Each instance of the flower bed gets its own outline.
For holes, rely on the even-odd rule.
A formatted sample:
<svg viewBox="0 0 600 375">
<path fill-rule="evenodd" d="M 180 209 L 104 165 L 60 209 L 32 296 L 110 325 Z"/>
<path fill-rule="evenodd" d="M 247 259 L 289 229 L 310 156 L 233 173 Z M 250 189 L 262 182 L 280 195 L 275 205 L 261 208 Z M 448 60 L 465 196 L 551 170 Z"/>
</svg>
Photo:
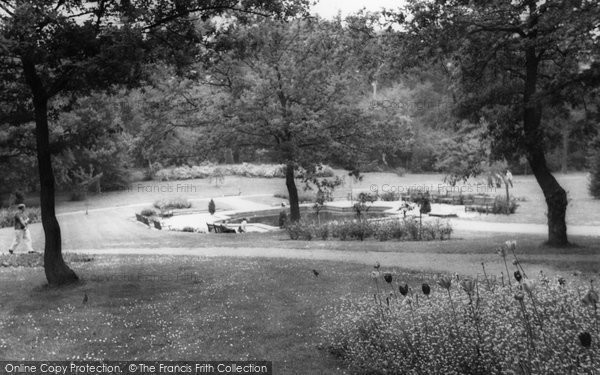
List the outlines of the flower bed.
<svg viewBox="0 0 600 375">
<path fill-rule="evenodd" d="M 345 220 L 322 223 L 318 223 L 310 221 L 302 221 L 288 225 L 287 230 L 292 240 L 309 240 L 316 239 L 325 240 L 329 239 L 350 240 L 363 240 L 372 238 L 381 241 L 396 240 L 407 241 L 430 240 L 442 240 L 449 239 L 452 232 L 452 228 L 449 223 L 438 220 L 430 222 L 423 222 L 421 225 L 418 221 L 410 219 L 403 220 L 397 219 L 391 219 L 389 220 Z"/>
<path fill-rule="evenodd" d="M 478 280 L 453 276 L 445 276 L 438 279 L 435 286 L 429 283 L 409 286 L 403 283 L 402 276 L 378 269 L 372 273 L 374 294 L 359 300 L 346 301 L 326 313 L 331 317 L 323 325 L 325 347 L 348 363 L 351 367 L 361 373 L 452 374 L 591 374 L 600 367 L 598 294 L 588 281 L 566 280 L 561 277 L 550 279 L 541 274 L 536 277 L 527 277 L 515 254 L 516 271 L 513 279 L 492 280 L 486 276 Z M 500 251 L 505 259 L 516 244 L 509 241 Z"/>
</svg>

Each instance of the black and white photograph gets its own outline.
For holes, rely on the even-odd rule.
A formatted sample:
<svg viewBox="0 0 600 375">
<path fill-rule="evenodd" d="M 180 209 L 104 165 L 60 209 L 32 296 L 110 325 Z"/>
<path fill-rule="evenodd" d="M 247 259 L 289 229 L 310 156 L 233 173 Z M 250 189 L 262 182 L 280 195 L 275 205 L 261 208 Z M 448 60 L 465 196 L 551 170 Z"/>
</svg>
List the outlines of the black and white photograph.
<svg viewBox="0 0 600 375">
<path fill-rule="evenodd" d="M 0 374 L 42 375 L 145 374 L 318 375 L 600 375 L 600 1 L 587 0 L 0 0 Z"/>
</svg>

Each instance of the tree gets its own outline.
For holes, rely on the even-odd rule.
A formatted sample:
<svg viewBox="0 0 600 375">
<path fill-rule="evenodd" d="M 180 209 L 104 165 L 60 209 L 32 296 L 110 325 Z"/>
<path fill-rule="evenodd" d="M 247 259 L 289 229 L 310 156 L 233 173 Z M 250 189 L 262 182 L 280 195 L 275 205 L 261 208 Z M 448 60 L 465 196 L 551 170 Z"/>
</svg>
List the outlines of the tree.
<svg viewBox="0 0 600 375">
<path fill-rule="evenodd" d="M 296 181 L 296 171 L 302 168 L 310 175 L 323 163 L 336 157 L 347 162 L 368 151 L 357 146 L 365 139 L 376 134 L 375 128 L 367 134 L 368 120 L 357 105 L 361 97 L 357 92 L 363 86 L 357 73 L 357 63 L 351 54 L 347 38 L 340 22 L 332 22 L 310 19 L 285 23 L 270 21 L 249 26 L 232 25 L 229 34 L 219 42 L 232 51 L 228 54 L 214 54 L 209 58 L 221 60 L 212 71 L 212 84 L 224 86 L 231 94 L 232 99 L 222 107 L 224 120 L 212 131 L 225 137 L 233 133 L 240 135 L 238 146 L 248 146 L 272 150 L 277 161 L 286 165 L 285 179 L 290 202 L 290 220 L 298 221 L 300 214 Z"/>
<path fill-rule="evenodd" d="M 214 215 L 214 214 L 216 211 L 216 207 L 215 203 L 213 199 L 212 198 L 209 202 L 208 206 L 208 210 L 210 214 L 210 215 Z"/>
<path fill-rule="evenodd" d="M 543 120 L 543 110 L 553 103 L 575 101 L 581 97 L 572 93 L 583 90 L 597 79 L 600 69 L 598 60 L 600 3 L 589 0 L 545 1 L 525 0 L 508 2 L 501 0 L 465 2 L 461 0 L 441 1 L 426 1 L 416 0 L 410 2 L 406 10 L 411 16 L 396 14 L 405 26 L 407 47 L 419 52 L 416 58 L 429 58 L 447 66 L 459 84 L 460 116 L 474 119 L 484 116 L 489 121 L 493 152 L 503 150 L 506 154 L 495 156 L 510 158 L 514 155 L 525 154 L 534 175 L 544 194 L 548 208 L 548 244 L 562 246 L 568 244 L 565 218 L 567 203 L 566 193 L 551 173 L 547 165 L 544 142 L 547 125 Z"/>
<path fill-rule="evenodd" d="M 23 123 L 35 121 L 36 152 L 40 182 L 40 201 L 45 238 L 44 267 L 47 280 L 52 286 L 77 281 L 77 276 L 64 262 L 61 251 L 61 232 L 55 213 L 55 184 L 51 158 L 53 151 L 49 138 L 49 103 L 60 93 L 76 93 L 121 82 L 133 84 L 140 79 L 143 62 L 177 55 L 162 52 L 172 50 L 194 53 L 202 38 L 194 30 L 193 15 L 204 19 L 228 11 L 267 15 L 290 16 L 302 10 L 307 4 L 302 0 L 277 2 L 254 0 L 240 2 L 231 0 L 137 1 L 103 0 L 99 1 L 57 0 L 42 1 L 32 0 L 1 0 L 0 5 L 0 91 L 2 95 L 0 122 Z M 175 62 L 183 64 L 182 59 L 174 58 Z"/>
</svg>

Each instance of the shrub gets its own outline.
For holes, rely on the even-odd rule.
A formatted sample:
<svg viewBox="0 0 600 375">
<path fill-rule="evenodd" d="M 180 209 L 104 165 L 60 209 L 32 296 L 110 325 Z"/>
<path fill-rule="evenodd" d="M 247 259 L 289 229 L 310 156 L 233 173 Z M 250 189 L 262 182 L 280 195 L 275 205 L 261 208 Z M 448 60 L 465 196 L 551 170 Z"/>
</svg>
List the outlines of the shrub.
<svg viewBox="0 0 600 375">
<path fill-rule="evenodd" d="M 382 193 L 379 195 L 379 199 L 383 201 L 397 201 L 401 200 L 401 196 L 399 192 L 395 191 L 389 191 Z"/>
<path fill-rule="evenodd" d="M 397 176 L 402 177 L 407 173 L 406 169 L 402 167 L 398 167 L 394 169 L 394 172 Z"/>
<path fill-rule="evenodd" d="M 224 176 L 238 176 L 264 178 L 281 178 L 285 177 L 285 165 L 277 164 L 248 164 L 250 163 L 217 165 L 215 164 L 208 163 L 198 166 L 184 166 L 164 168 L 157 169 L 154 178 L 160 181 L 181 180 L 196 178 L 214 178 L 217 183 L 222 183 Z M 335 174 L 333 169 L 328 166 L 323 166 L 314 173 L 314 177 L 333 177 Z M 300 171 L 300 175 L 304 172 Z"/>
<path fill-rule="evenodd" d="M 183 228 L 182 231 L 185 232 L 195 232 L 195 229 L 192 227 L 187 226 Z"/>
<path fill-rule="evenodd" d="M 315 229 L 315 225 L 312 223 L 300 220 L 302 221 L 289 224 L 286 228 L 292 240 L 306 240 L 310 241 L 313 237 L 313 232 Z"/>
<path fill-rule="evenodd" d="M 184 198 L 178 197 L 177 198 L 165 199 L 161 199 L 154 202 L 153 206 L 157 208 L 162 211 L 162 210 L 175 209 L 183 209 L 191 207 L 191 202 Z"/>
<path fill-rule="evenodd" d="M 497 196 L 494 201 L 494 205 L 490 208 L 493 214 L 515 214 L 518 205 L 515 199 L 510 199 L 508 205 L 505 198 L 500 196 Z"/>
<path fill-rule="evenodd" d="M 585 282 L 558 277 L 552 280 L 542 274 L 532 279 L 525 278 L 519 283 L 512 281 L 512 285 L 488 278 L 458 280 L 446 275 L 421 286 L 422 280 L 412 288 L 404 289 L 406 274 L 396 274 L 373 271 L 374 291 L 357 300 L 346 300 L 325 312 L 329 318 L 323 322 L 322 329 L 326 349 L 342 358 L 356 373 L 390 374 L 592 374 L 600 365 L 600 349 L 598 333 L 598 294 Z"/>
<path fill-rule="evenodd" d="M 87 191 L 82 189 L 77 189 L 70 192 L 70 200 L 73 201 L 82 201 L 86 200 L 87 196 Z"/>
<path fill-rule="evenodd" d="M 411 219 L 391 219 L 374 221 L 364 220 L 351 220 L 337 221 L 325 223 L 319 223 L 304 221 L 292 224 L 287 227 L 291 240 L 310 240 L 317 238 L 325 240 L 330 238 L 337 239 L 344 241 L 349 240 L 362 240 L 373 238 L 382 241 L 394 240 L 407 241 L 430 240 L 444 240 L 449 239 L 453 229 L 449 223 L 438 220 L 434 222 L 426 222 L 421 225 L 417 222 Z"/>
<path fill-rule="evenodd" d="M 593 151 L 588 159 L 589 171 L 590 171 L 589 184 L 588 188 L 591 195 L 596 199 L 600 199 L 600 137 L 597 137 L 593 143 L 591 148 Z"/>
<path fill-rule="evenodd" d="M 157 213 L 154 209 L 150 208 L 146 208 L 141 211 L 141 215 L 149 217 L 158 215 L 157 214 Z"/>
<path fill-rule="evenodd" d="M 212 198 L 209 202 L 208 206 L 208 210 L 211 215 L 215 215 L 214 214 L 216 211 L 216 207 L 215 203 L 213 199 Z"/>
<path fill-rule="evenodd" d="M 280 228 L 283 228 L 287 226 L 289 219 L 288 221 L 288 216 L 286 211 L 280 211 L 279 216 L 278 223 Z"/>
</svg>

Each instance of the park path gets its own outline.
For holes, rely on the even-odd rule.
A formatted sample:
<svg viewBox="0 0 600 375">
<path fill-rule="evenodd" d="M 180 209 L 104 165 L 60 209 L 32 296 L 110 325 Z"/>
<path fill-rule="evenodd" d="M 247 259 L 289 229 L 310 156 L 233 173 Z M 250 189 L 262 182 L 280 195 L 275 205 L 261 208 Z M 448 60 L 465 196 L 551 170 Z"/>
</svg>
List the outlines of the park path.
<svg viewBox="0 0 600 375">
<path fill-rule="evenodd" d="M 543 224 L 521 223 L 510 223 L 494 222 L 451 218 L 450 221 L 455 230 L 470 232 L 485 232 L 504 233 L 527 234 L 540 234 L 544 235 L 548 233 L 547 225 Z M 253 202 L 251 198 L 272 197 L 272 194 L 252 194 L 254 195 L 230 196 L 219 197 L 214 199 L 217 205 L 224 203 L 230 207 L 235 207 L 235 211 L 248 211 L 269 209 L 274 207 L 265 204 Z M 580 236 L 589 236 L 600 237 L 600 226 L 568 225 L 567 227 L 569 235 Z M 131 204 L 91 209 L 87 213 L 108 213 L 117 209 L 132 209 L 152 206 L 151 202 Z M 80 215 L 85 214 L 86 210 L 78 210 L 58 213 L 57 217 Z M 193 202 L 208 202 L 211 198 L 188 199 Z"/>
<path fill-rule="evenodd" d="M 153 249 L 143 248 L 80 249 L 74 250 L 65 250 L 66 253 L 73 253 L 95 255 L 111 255 L 117 257 L 123 255 L 155 255 L 213 257 L 262 258 L 276 258 L 323 261 L 345 262 L 372 266 L 378 262 L 385 268 L 399 268 L 431 273 L 448 272 L 475 276 L 482 273 L 481 263 L 484 262 L 488 275 L 500 276 L 500 272 L 505 271 L 504 265 L 496 254 L 448 254 L 413 252 L 394 253 L 390 252 L 362 251 L 346 251 L 309 248 L 305 249 L 260 248 L 235 247 L 193 248 L 176 247 L 164 248 Z M 528 254 L 520 256 L 522 260 L 527 262 L 528 273 L 537 274 L 541 270 L 550 275 L 560 274 L 557 270 L 546 264 L 540 266 L 541 262 L 568 260 L 573 262 L 597 259 L 597 255 L 551 254 Z"/>
</svg>

